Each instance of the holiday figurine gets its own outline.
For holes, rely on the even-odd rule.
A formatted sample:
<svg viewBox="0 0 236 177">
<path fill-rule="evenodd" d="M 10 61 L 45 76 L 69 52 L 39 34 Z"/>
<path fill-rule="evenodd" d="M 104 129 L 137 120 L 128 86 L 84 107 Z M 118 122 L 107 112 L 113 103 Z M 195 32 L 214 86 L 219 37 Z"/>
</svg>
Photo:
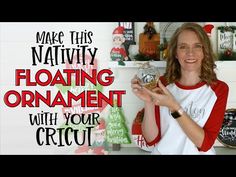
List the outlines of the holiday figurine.
<svg viewBox="0 0 236 177">
<path fill-rule="evenodd" d="M 92 145 L 89 146 L 86 142 L 84 145 L 80 146 L 76 149 L 75 153 L 79 155 L 107 155 L 109 147 L 108 148 L 108 143 L 106 140 L 106 133 L 105 135 L 106 129 L 106 124 L 104 119 L 102 118 L 100 118 L 99 123 L 95 128 L 93 128 L 91 139 L 92 139 Z"/>
<path fill-rule="evenodd" d="M 139 34 L 139 53 L 136 55 L 134 57 L 135 60 L 140 61 L 160 60 L 160 33 L 157 33 L 156 28 L 155 30 L 154 22 L 147 22 L 145 26 L 144 27 L 144 32 Z"/>
<path fill-rule="evenodd" d="M 123 45 L 124 41 L 125 43 L 124 31 L 124 27 L 120 26 L 118 27 L 114 30 L 112 35 L 113 41 L 113 48 L 111 50 L 110 54 L 112 61 L 118 61 L 119 66 L 120 65 L 124 65 L 123 66 L 125 65 L 124 61 L 128 61 L 129 58 L 128 57 L 125 49 Z"/>
<path fill-rule="evenodd" d="M 106 129 L 105 120 L 101 118 L 98 125 L 95 127 L 94 134 L 94 141 L 92 145 L 93 153 L 93 154 L 98 155 L 107 155 L 108 153 L 108 144 L 105 137 L 106 136 L 105 133 Z"/>
<path fill-rule="evenodd" d="M 213 28 L 214 28 L 214 25 L 210 24 L 208 24 L 203 27 L 203 28 L 205 32 L 206 32 L 209 37 L 211 37 L 211 33 Z"/>
</svg>

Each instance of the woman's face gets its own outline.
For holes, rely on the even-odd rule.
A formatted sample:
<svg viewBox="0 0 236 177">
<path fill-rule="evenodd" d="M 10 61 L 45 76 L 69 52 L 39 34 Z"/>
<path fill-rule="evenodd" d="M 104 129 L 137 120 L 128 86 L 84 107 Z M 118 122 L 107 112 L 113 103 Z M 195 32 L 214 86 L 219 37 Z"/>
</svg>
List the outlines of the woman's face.
<svg viewBox="0 0 236 177">
<path fill-rule="evenodd" d="M 184 30 L 186 31 L 181 32 L 178 38 L 177 44 L 176 57 L 178 59 L 181 66 L 181 70 L 184 71 L 195 71 L 199 73 L 201 72 L 201 67 L 202 61 L 204 57 L 203 48 L 203 46 L 195 32 L 188 30 Z"/>
</svg>

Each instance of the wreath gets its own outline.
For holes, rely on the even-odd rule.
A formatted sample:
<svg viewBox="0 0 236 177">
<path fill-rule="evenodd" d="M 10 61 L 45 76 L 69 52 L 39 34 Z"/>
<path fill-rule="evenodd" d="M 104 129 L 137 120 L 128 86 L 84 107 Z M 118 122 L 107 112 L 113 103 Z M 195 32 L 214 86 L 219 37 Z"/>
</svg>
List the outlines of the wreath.
<svg viewBox="0 0 236 177">
<path fill-rule="evenodd" d="M 236 60 L 236 52 L 232 51 L 232 49 L 227 49 L 223 52 L 220 52 L 218 55 L 218 60 L 223 61 L 227 61 Z"/>
<path fill-rule="evenodd" d="M 230 32 L 234 32 L 236 30 L 236 26 L 220 26 L 216 29 L 220 30 L 221 33 L 229 31 Z"/>
</svg>

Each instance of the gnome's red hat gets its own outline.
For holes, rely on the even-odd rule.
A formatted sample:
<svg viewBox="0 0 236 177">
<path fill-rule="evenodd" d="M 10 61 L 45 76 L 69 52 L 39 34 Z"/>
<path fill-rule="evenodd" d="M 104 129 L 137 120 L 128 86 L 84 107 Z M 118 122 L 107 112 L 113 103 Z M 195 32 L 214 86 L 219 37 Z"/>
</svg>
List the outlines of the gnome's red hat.
<svg viewBox="0 0 236 177">
<path fill-rule="evenodd" d="M 120 26 L 119 26 L 116 28 L 115 29 L 113 32 L 113 36 L 115 34 L 123 34 L 124 32 L 124 27 Z"/>
<path fill-rule="evenodd" d="M 210 24 L 208 24 L 203 27 L 205 32 L 206 32 L 208 36 L 211 36 L 212 29 L 214 28 L 214 25 Z"/>
</svg>

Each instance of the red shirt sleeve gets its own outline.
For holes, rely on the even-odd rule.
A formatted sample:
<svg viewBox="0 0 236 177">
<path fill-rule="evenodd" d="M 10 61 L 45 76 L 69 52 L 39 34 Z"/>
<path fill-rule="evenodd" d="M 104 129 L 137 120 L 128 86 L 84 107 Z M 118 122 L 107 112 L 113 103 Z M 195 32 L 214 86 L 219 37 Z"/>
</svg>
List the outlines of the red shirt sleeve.
<svg viewBox="0 0 236 177">
<path fill-rule="evenodd" d="M 161 132 L 160 119 L 160 115 L 159 106 L 155 106 L 155 116 L 156 124 L 159 130 L 159 132 L 156 138 L 150 142 L 147 141 L 144 136 L 143 136 L 145 140 L 147 145 L 151 146 L 154 145 L 160 141 L 161 137 Z"/>
<path fill-rule="evenodd" d="M 217 84 L 212 85 L 211 87 L 215 93 L 217 97 L 217 99 L 215 104 L 213 108 L 209 118 L 203 128 L 205 133 L 203 142 L 200 148 L 199 147 L 199 151 L 203 151 L 205 152 L 209 150 L 213 145 L 218 135 L 220 129 L 222 125 L 226 108 L 227 101 L 229 89 L 227 84 L 221 81 L 217 81 Z"/>
</svg>

